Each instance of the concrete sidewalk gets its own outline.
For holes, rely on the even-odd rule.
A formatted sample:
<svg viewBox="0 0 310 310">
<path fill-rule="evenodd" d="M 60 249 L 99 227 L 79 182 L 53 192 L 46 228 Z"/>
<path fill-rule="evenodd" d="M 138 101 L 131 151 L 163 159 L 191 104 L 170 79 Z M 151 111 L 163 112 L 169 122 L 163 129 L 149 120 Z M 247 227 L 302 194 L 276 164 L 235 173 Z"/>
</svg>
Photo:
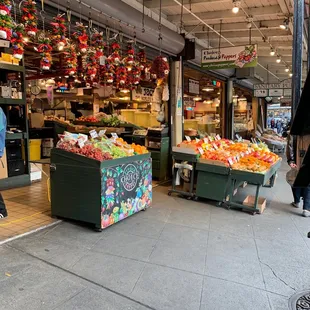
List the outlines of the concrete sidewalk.
<svg viewBox="0 0 310 310">
<path fill-rule="evenodd" d="M 204 202 L 194 202 L 179 198 L 167 196 L 167 188 L 159 187 L 155 189 L 153 207 L 109 228 L 101 233 L 97 233 L 85 227 L 65 222 L 40 232 L 14 241 L 0 247 L 0 309 L 7 310 L 21 309 L 26 310 L 46 309 L 69 310 L 83 309 L 126 310 L 133 309 L 218 310 L 287 310 L 289 297 L 298 292 L 310 288 L 310 239 L 306 239 L 310 226 L 310 219 L 300 217 L 301 211 L 293 208 L 289 205 L 292 199 L 290 189 L 285 181 L 285 170 L 281 170 L 275 188 L 262 190 L 261 196 L 268 198 L 269 204 L 264 214 L 253 216 L 243 212 L 223 209 Z M 254 191 L 249 186 L 246 191 Z"/>
</svg>

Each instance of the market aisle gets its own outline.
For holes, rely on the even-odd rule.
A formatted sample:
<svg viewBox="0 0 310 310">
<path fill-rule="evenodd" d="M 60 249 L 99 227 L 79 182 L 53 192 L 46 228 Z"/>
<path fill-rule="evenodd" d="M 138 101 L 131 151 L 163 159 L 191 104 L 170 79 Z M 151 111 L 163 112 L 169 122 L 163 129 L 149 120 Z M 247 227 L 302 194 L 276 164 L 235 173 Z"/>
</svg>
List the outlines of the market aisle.
<svg viewBox="0 0 310 310">
<path fill-rule="evenodd" d="M 101 233 L 96 233 L 84 227 L 64 222 L 40 232 L 14 241 L 0 247 L 1 268 L 0 279 L 3 283 L 0 295 L 2 301 L 0 309 L 58 309 L 154 309 L 163 310 L 167 309 L 212 310 L 219 309 L 288 310 L 288 298 L 296 292 L 310 288 L 310 241 L 305 237 L 310 227 L 310 220 L 299 215 L 300 211 L 290 207 L 291 197 L 289 188 L 284 179 L 285 169 L 281 169 L 274 189 L 263 189 L 261 196 L 267 197 L 270 203 L 263 215 L 250 215 L 239 211 L 227 210 L 202 202 L 194 202 L 166 195 L 167 187 L 157 187 L 154 191 L 154 200 L 153 207 L 111 227 Z"/>
</svg>

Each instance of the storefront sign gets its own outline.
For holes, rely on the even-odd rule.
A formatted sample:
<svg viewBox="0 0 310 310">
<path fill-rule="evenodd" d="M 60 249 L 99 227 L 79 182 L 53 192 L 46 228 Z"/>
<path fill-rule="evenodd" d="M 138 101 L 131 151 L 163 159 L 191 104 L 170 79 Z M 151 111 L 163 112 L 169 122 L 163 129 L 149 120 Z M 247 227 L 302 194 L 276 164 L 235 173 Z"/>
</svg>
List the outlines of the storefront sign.
<svg viewBox="0 0 310 310">
<path fill-rule="evenodd" d="M 200 90 L 199 88 L 200 84 L 199 86 L 199 81 L 191 79 L 188 80 L 189 84 L 189 93 L 191 94 L 195 94 L 199 95 Z"/>
<path fill-rule="evenodd" d="M 221 86 L 221 82 L 219 81 L 213 80 L 212 83 L 212 85 L 218 88 L 222 87 Z"/>
<path fill-rule="evenodd" d="M 202 68 L 211 69 L 240 68 L 254 67 L 257 66 L 257 45 L 248 45 L 244 46 L 238 46 L 206 49 L 202 50 L 202 54 L 201 65 Z"/>
<path fill-rule="evenodd" d="M 287 98 L 291 98 L 292 93 L 292 89 L 284 89 L 283 94 L 284 97 Z"/>
<path fill-rule="evenodd" d="M 263 89 L 279 89 L 283 88 L 284 89 L 291 88 L 291 81 L 286 81 L 288 82 L 276 83 L 272 83 L 254 84 L 254 90 Z"/>
<path fill-rule="evenodd" d="M 262 97 L 267 97 L 268 95 L 268 91 L 269 90 L 265 89 L 260 90 L 262 89 L 256 89 L 258 90 L 254 90 L 254 97 L 259 97 L 257 98 Z"/>
<path fill-rule="evenodd" d="M 150 88 L 141 87 L 140 91 L 136 90 L 133 90 L 132 93 L 132 99 L 135 100 L 146 102 L 150 102 L 152 101 L 152 97 L 154 92 L 154 89 Z"/>
<path fill-rule="evenodd" d="M 283 96 L 283 89 L 269 89 L 269 97 L 278 97 Z"/>
</svg>

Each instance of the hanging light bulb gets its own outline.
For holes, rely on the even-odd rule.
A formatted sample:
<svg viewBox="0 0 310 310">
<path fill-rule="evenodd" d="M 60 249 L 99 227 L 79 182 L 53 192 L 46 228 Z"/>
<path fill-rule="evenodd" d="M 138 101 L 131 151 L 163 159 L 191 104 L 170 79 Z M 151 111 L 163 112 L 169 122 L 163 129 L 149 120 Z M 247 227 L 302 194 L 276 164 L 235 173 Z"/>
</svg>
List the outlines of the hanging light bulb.
<svg viewBox="0 0 310 310">
<path fill-rule="evenodd" d="M 289 23 L 289 19 L 287 18 L 285 18 L 283 22 L 284 23 L 282 23 L 279 25 L 280 29 L 284 30 L 288 30 Z"/>
<path fill-rule="evenodd" d="M 275 51 L 273 47 L 271 47 L 270 51 L 270 55 L 273 56 L 275 55 Z"/>
<path fill-rule="evenodd" d="M 285 72 L 289 72 L 289 68 L 287 66 L 285 69 Z"/>
<path fill-rule="evenodd" d="M 240 9 L 241 2 L 237 0 L 233 0 L 233 6 L 232 11 L 235 15 L 236 14 L 239 12 L 239 7 Z"/>
<path fill-rule="evenodd" d="M 289 77 L 292 77 L 294 75 L 291 73 L 289 73 Z"/>
<path fill-rule="evenodd" d="M 281 58 L 278 54 L 276 61 L 277 63 L 281 63 Z"/>
</svg>

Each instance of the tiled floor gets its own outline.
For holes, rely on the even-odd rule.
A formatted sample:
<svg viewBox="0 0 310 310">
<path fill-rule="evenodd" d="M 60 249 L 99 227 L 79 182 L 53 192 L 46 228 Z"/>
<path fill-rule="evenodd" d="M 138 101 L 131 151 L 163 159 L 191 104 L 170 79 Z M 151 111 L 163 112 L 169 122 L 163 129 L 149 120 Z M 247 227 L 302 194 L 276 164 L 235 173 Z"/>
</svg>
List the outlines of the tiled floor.
<svg viewBox="0 0 310 310">
<path fill-rule="evenodd" d="M 48 198 L 47 181 L 45 177 L 42 181 L 34 183 L 28 187 L 13 189 L 1 192 L 5 201 L 9 216 L 7 218 L 0 221 L 0 243 L 5 240 L 13 237 L 19 235 L 29 232 L 56 222 L 57 220 L 51 218 L 50 205 Z M 160 182 L 156 181 L 153 181 L 153 187 L 158 187 Z"/>
<path fill-rule="evenodd" d="M 47 186 L 46 179 L 45 179 L 40 182 L 35 183 L 28 187 L 13 189 L 2 192 L 8 212 L 8 218 L 0 220 L 0 242 L 6 239 L 11 238 L 17 235 L 23 234 L 55 222 L 56 220 L 51 218 L 50 213 L 50 204 L 48 200 Z"/>
</svg>

